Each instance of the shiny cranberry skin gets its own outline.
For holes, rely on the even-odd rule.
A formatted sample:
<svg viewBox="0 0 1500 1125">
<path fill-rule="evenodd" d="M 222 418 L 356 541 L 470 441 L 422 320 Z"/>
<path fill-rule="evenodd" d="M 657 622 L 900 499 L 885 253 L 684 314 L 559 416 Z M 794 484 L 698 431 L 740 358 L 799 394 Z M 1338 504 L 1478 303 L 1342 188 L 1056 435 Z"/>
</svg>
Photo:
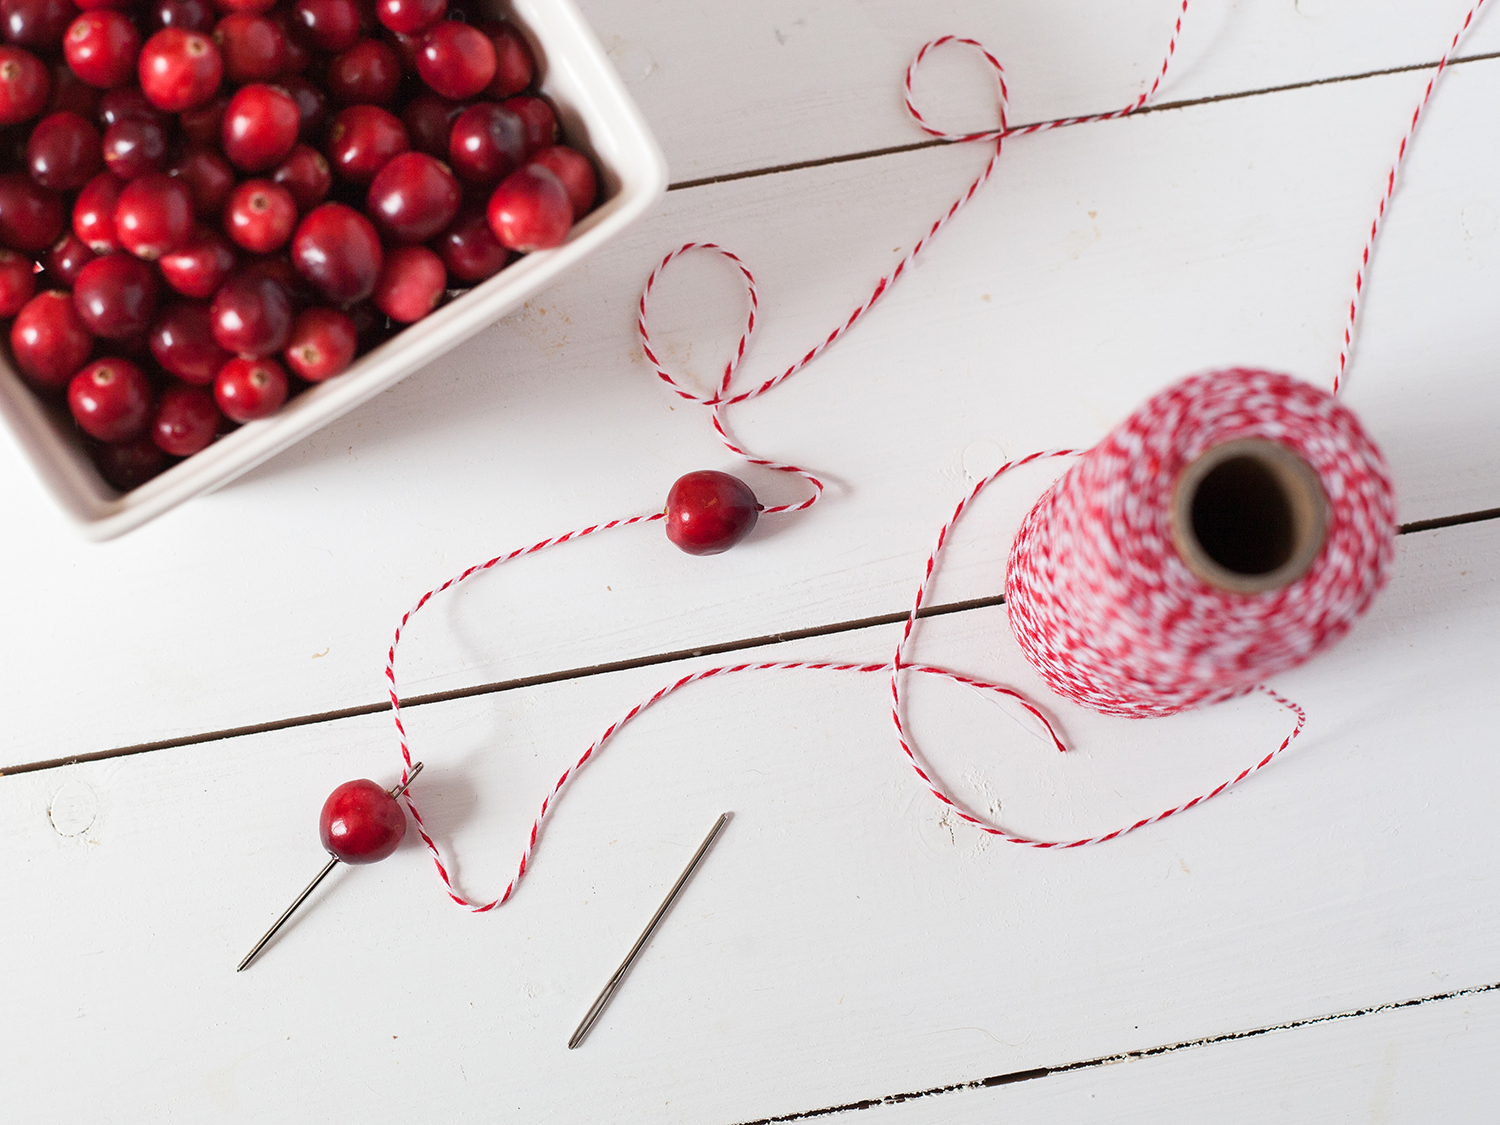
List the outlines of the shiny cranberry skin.
<svg viewBox="0 0 1500 1125">
<path fill-rule="evenodd" d="M 308 214 L 298 226 L 292 241 L 292 261 L 298 272 L 330 303 L 341 306 L 362 300 L 373 293 L 384 263 L 384 255 L 376 229 L 362 214 L 343 204 L 325 203 Z"/>
<path fill-rule="evenodd" d="M 366 864 L 382 860 L 394 852 L 404 837 L 407 825 L 405 814 L 397 800 L 375 782 L 364 779 L 343 783 L 331 793 L 322 809 L 319 824 L 320 839 L 325 849 L 337 859 L 350 864 Z"/>
<path fill-rule="evenodd" d="M 75 202 L 72 214 L 73 232 L 96 254 L 107 254 L 120 248 L 113 221 L 114 212 L 119 196 L 126 182 L 106 170 L 95 176 L 84 186 Z"/>
<path fill-rule="evenodd" d="M 309 67 L 314 58 L 314 52 L 298 36 L 289 14 L 284 8 L 278 8 L 267 15 L 280 31 L 285 54 L 284 63 L 277 77 L 280 80 L 299 75 Z"/>
<path fill-rule="evenodd" d="M 98 122 L 106 128 L 120 121 L 133 120 L 151 121 L 163 125 L 169 124 L 169 117 L 153 106 L 138 86 L 119 87 L 101 92 L 96 91 Z"/>
<path fill-rule="evenodd" d="M 141 89 L 153 106 L 165 112 L 178 113 L 208 102 L 217 91 L 223 76 L 223 60 L 217 47 L 209 37 L 199 32 L 175 28 L 168 28 L 157 32 L 144 44 L 137 64 Z"/>
<path fill-rule="evenodd" d="M 97 115 L 101 99 L 100 91 L 83 82 L 64 61 L 53 65 L 51 72 L 51 91 L 47 108 L 49 112 L 67 111 L 76 113 L 88 120 L 94 120 Z"/>
<path fill-rule="evenodd" d="M 52 245 L 63 231 L 65 213 L 61 196 L 33 182 L 29 177 L 16 174 L 2 174 L 0 178 L 0 247 L 37 254 Z"/>
<path fill-rule="evenodd" d="M 148 433 L 131 441 L 98 445 L 91 451 L 100 475 L 119 492 L 128 492 L 152 479 L 167 467 L 168 457 L 155 444 Z"/>
<path fill-rule="evenodd" d="M 224 414 L 234 421 L 244 423 L 271 416 L 285 402 L 288 391 L 287 375 L 273 359 L 240 357 L 230 360 L 215 377 L 214 398 Z"/>
<path fill-rule="evenodd" d="M 494 103 L 482 102 L 463 110 L 454 121 L 449 138 L 448 159 L 455 173 L 468 184 L 484 187 L 494 185 L 519 167 L 524 159 L 526 148 L 524 123 L 515 114 Z"/>
<path fill-rule="evenodd" d="M 597 192 L 597 179 L 592 163 L 586 156 L 566 146 L 556 145 L 540 150 L 532 155 L 529 162 L 548 168 L 561 180 L 569 198 L 574 220 L 582 217 L 593 207 Z"/>
<path fill-rule="evenodd" d="M 278 83 L 293 99 L 300 113 L 299 139 L 305 143 L 315 143 L 321 139 L 328 119 L 328 97 L 326 93 L 307 79 L 297 76 L 282 78 Z"/>
<path fill-rule="evenodd" d="M 83 267 L 97 255 L 71 230 L 66 230 L 42 260 L 48 275 L 69 288 L 76 284 L 77 278 Z"/>
<path fill-rule="evenodd" d="M 273 182 L 289 191 L 299 212 L 307 212 L 325 199 L 332 185 L 332 172 L 322 154 L 308 146 L 299 144 L 275 170 L 271 177 Z"/>
<path fill-rule="evenodd" d="M 557 144 L 559 133 L 556 115 L 550 104 L 540 97 L 518 96 L 507 99 L 502 105 L 521 119 L 525 128 L 527 154 Z"/>
<path fill-rule="evenodd" d="M 295 101 L 284 91 L 268 85 L 252 84 L 243 87 L 233 96 L 225 113 L 222 128 L 222 147 L 225 154 L 236 167 L 251 172 L 268 170 L 285 159 L 297 142 L 301 118 Z"/>
<path fill-rule="evenodd" d="M 496 55 L 496 70 L 493 80 L 484 92 L 486 97 L 503 99 L 520 93 L 529 87 L 534 77 L 534 61 L 529 47 L 520 33 L 512 24 L 495 22 L 482 25 L 481 29 L 490 39 Z"/>
<path fill-rule="evenodd" d="M 263 357 L 281 350 L 289 337 L 293 319 L 292 305 L 286 289 L 270 276 L 251 270 L 229 279 L 215 294 L 211 308 L 214 340 L 226 350 L 245 357 Z"/>
<path fill-rule="evenodd" d="M 170 386 L 162 393 L 150 425 L 150 437 L 161 450 L 174 456 L 190 456 L 211 444 L 217 434 L 221 419 L 214 396 L 199 386 Z"/>
<path fill-rule="evenodd" d="M 128 180 L 161 169 L 165 161 L 167 142 L 166 129 L 160 124 L 150 120 L 132 119 L 117 122 L 106 129 L 103 141 L 103 155 L 107 168 L 122 179 Z"/>
<path fill-rule="evenodd" d="M 219 17 L 214 5 L 206 0 L 155 0 L 150 6 L 149 25 L 156 29 L 174 28 L 204 33 L 210 33 Z M 0 0 L 2 5 L 6 0 Z"/>
<path fill-rule="evenodd" d="M 377 174 L 368 191 L 366 211 L 381 232 L 396 242 L 409 243 L 425 242 L 447 227 L 457 213 L 461 197 L 460 187 L 448 167 L 429 154 L 408 152 L 395 157 Z"/>
<path fill-rule="evenodd" d="M 400 120 L 387 111 L 376 106 L 360 105 L 346 108 L 337 115 L 329 131 L 327 153 L 330 165 L 344 179 L 361 184 L 370 182 L 388 161 L 410 148 L 406 131 Z"/>
<path fill-rule="evenodd" d="M 442 18 L 447 8 L 446 0 L 376 0 L 375 8 L 377 18 L 382 25 L 391 31 L 409 35 L 425 30 Z"/>
<path fill-rule="evenodd" d="M 116 235 L 123 247 L 138 257 L 152 262 L 183 244 L 192 232 L 194 215 L 192 195 L 186 185 L 165 173 L 157 172 L 139 177 L 129 182 L 120 193 L 114 216 Z"/>
<path fill-rule="evenodd" d="M 320 382 L 340 373 L 348 367 L 357 349 L 357 332 L 353 320 L 345 313 L 324 307 L 315 307 L 302 312 L 295 322 L 284 356 L 288 366 L 300 377 L 310 382 Z"/>
<path fill-rule="evenodd" d="M 387 253 L 383 269 L 372 297 L 378 309 L 399 323 L 411 323 L 424 317 L 437 306 L 446 288 L 446 271 L 441 259 L 432 251 L 424 246 L 400 246 Z"/>
<path fill-rule="evenodd" d="M 183 132 L 192 144 L 218 149 L 222 143 L 222 124 L 229 102 L 228 96 L 220 95 L 200 106 L 183 112 L 178 119 Z"/>
<path fill-rule="evenodd" d="M 16 46 L 53 55 L 58 51 L 67 28 L 78 13 L 77 7 L 69 0 L 0 0 L 0 22 L 7 42 Z"/>
<path fill-rule="evenodd" d="M 129 360 L 112 357 L 96 361 L 80 370 L 68 384 L 68 403 L 74 419 L 84 432 L 101 441 L 118 442 L 130 440 L 144 432 L 150 420 L 152 408 L 152 390 L 141 369 Z"/>
<path fill-rule="evenodd" d="M 159 259 L 157 265 L 164 279 L 177 293 L 196 298 L 208 298 L 214 295 L 233 271 L 237 260 L 233 249 L 226 238 L 217 231 L 200 225 L 192 233 L 183 245 Z"/>
<path fill-rule="evenodd" d="M 321 51 L 336 53 L 351 48 L 360 39 L 360 21 L 358 8 L 352 0 L 295 0 L 291 10 L 292 23 L 304 41 Z"/>
<path fill-rule="evenodd" d="M 238 84 L 261 82 L 277 77 L 285 70 L 287 61 L 286 38 L 276 23 L 263 16 L 245 13 L 231 13 L 218 22 L 211 36 L 220 49 L 225 73 L 231 83 Z"/>
<path fill-rule="evenodd" d="M 225 229 L 234 242 L 253 253 L 266 254 L 279 249 L 290 237 L 297 221 L 298 208 L 295 200 L 286 188 L 264 179 L 251 179 L 243 182 L 234 189 L 225 211 Z"/>
<path fill-rule="evenodd" d="M 466 283 L 477 283 L 497 273 L 510 258 L 511 252 L 499 243 L 490 228 L 483 207 L 474 206 L 465 208 L 433 244 L 450 276 Z"/>
<path fill-rule="evenodd" d="M 94 335 L 115 341 L 143 335 L 148 330 L 156 312 L 159 290 L 156 272 L 144 262 L 130 254 L 114 253 L 94 259 L 81 270 L 73 294 L 75 305 L 84 324 Z"/>
<path fill-rule="evenodd" d="M 539 165 L 530 164 L 509 175 L 496 189 L 489 201 L 487 215 L 492 230 L 501 243 L 511 249 L 526 252 L 559 246 L 565 239 L 572 223 L 572 207 L 562 181 L 550 170 Z"/>
<path fill-rule="evenodd" d="M 453 123 L 465 108 L 462 104 L 449 101 L 429 92 L 422 92 L 406 105 L 400 116 L 407 129 L 412 148 L 446 160 L 448 156 L 449 140 Z"/>
<path fill-rule="evenodd" d="M 462 100 L 480 94 L 492 82 L 496 68 L 495 50 L 489 38 L 475 27 L 452 20 L 435 23 L 424 35 L 417 54 L 416 66 L 421 79 L 436 93 L 452 100 Z"/>
<path fill-rule="evenodd" d="M 36 387 L 55 390 L 63 387 L 87 361 L 93 349 L 93 337 L 78 314 L 71 294 L 52 289 L 36 295 L 21 309 L 11 327 L 10 338 L 12 354 L 23 376 Z"/>
<path fill-rule="evenodd" d="M 27 163 L 31 178 L 44 187 L 58 191 L 72 191 L 83 187 L 100 169 L 102 162 L 100 132 L 79 114 L 64 111 L 50 114 L 38 122 L 31 134 L 27 147 Z"/>
<path fill-rule="evenodd" d="M 140 35 L 127 16 L 117 11 L 102 9 L 83 12 L 69 27 L 64 37 L 64 54 L 69 67 L 89 85 L 104 89 L 130 84 L 136 73 L 136 61 L 142 46 Z"/>
<path fill-rule="evenodd" d="M 151 353 L 163 369 L 187 383 L 202 386 L 212 383 L 219 370 L 233 357 L 215 341 L 213 333 L 213 323 L 209 305 L 201 302 L 177 302 L 165 308 L 150 330 L 149 345 Z"/>
<path fill-rule="evenodd" d="M 34 295 L 36 286 L 36 272 L 31 258 L 6 250 L 0 250 L 0 317 L 14 317 Z"/>
<path fill-rule="evenodd" d="M 687 474 L 676 481 L 669 492 L 666 507 L 666 534 L 671 542 L 687 553 L 695 555 L 710 555 L 726 551 L 745 538 L 756 524 L 761 507 L 751 489 L 737 477 L 721 472 L 704 470 Z"/>
<path fill-rule="evenodd" d="M 221 215 L 235 183 L 235 174 L 231 165 L 218 152 L 204 148 L 194 148 L 179 156 L 167 169 L 167 173 L 185 185 L 190 193 L 195 214 L 201 218 L 213 220 Z"/>
<path fill-rule="evenodd" d="M 402 73 L 401 61 L 395 49 L 378 40 L 361 40 L 348 50 L 338 55 L 330 62 L 327 73 L 327 89 L 335 102 L 345 105 L 364 104 L 387 105 L 394 99 Z"/>
</svg>

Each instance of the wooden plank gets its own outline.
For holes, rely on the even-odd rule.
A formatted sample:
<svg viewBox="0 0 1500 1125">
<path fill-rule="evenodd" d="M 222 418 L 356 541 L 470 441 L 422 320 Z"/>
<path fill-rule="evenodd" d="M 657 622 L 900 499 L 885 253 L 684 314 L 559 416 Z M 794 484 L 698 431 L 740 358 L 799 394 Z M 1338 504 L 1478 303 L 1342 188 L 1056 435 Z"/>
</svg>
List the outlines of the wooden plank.
<svg viewBox="0 0 1500 1125">
<path fill-rule="evenodd" d="M 1410 74 L 1209 106 L 1024 139 L 1011 146 L 995 179 L 874 314 L 807 372 L 729 417 L 750 448 L 809 464 L 831 480 L 829 498 L 803 516 L 765 521 L 749 544 L 714 560 L 689 559 L 665 546 L 654 524 L 546 553 L 469 586 L 419 617 L 404 659 L 406 691 L 443 690 L 904 610 L 938 524 L 970 483 L 1008 454 L 1091 443 L 1155 389 L 1196 369 L 1245 361 L 1331 379 L 1352 270 L 1387 160 L 1422 81 Z M 490 554 L 660 504 L 673 478 L 694 468 L 734 468 L 696 408 L 672 397 L 643 365 L 633 331 L 635 294 L 657 256 L 689 238 L 714 238 L 743 252 L 762 279 L 763 329 L 742 378 L 765 378 L 840 321 L 985 160 L 980 150 L 930 150 L 672 194 L 657 215 L 532 307 L 238 483 L 118 543 L 95 549 L 67 538 L 6 445 L 0 471 L 11 483 L 12 549 L 0 564 L 9 591 L 3 674 L 11 727 L 2 767 L 381 701 L 381 663 L 395 620 L 422 590 Z M 1500 62 L 1457 69 L 1433 107 L 1377 260 L 1349 399 L 1390 454 L 1405 520 L 1497 506 L 1500 468 L 1487 421 L 1500 331 L 1486 304 L 1500 274 L 1500 240 L 1483 218 L 1500 212 L 1500 151 L 1475 143 L 1500 92 Z M 726 269 L 689 259 L 658 290 L 658 341 L 669 363 L 711 375 L 744 310 Z M 981 549 L 947 566 L 935 592 L 941 600 L 994 595 L 1012 530 L 1047 478 L 1037 470 L 998 487 L 992 514 L 968 529 Z M 750 475 L 768 501 L 796 495 L 785 483 Z"/>
<path fill-rule="evenodd" d="M 0 938 L 10 969 L 0 981 L 8 1107 L 20 1117 L 70 1117 L 105 1107 L 116 1117 L 481 1117 L 499 1111 L 545 1124 L 610 1115 L 639 1121 L 741 1121 L 1286 1022 L 1495 981 L 1500 854 L 1483 844 L 1500 804 L 1490 679 L 1500 600 L 1492 573 L 1500 522 L 1405 537 L 1392 587 L 1342 647 L 1275 684 L 1309 708 L 1310 726 L 1298 750 L 1227 797 L 1106 847 L 1056 854 L 1001 847 L 945 817 L 900 758 L 889 731 L 883 676 L 783 674 L 694 685 L 625 730 L 562 798 L 521 893 L 501 911 L 476 918 L 449 905 L 415 841 L 385 864 L 343 872 L 247 974 L 231 967 L 320 862 L 311 821 L 326 791 L 350 776 L 392 777 L 397 762 L 390 730 L 378 716 L 8 778 L 0 782 Z M 1096 832 L 1204 789 L 1282 737 L 1285 715 L 1255 698 L 1164 721 L 1133 723 L 1052 707 L 1075 750 L 1059 756 L 1009 713 L 960 689 L 917 684 L 909 715 L 931 763 L 959 795 L 1025 831 Z M 478 894 L 502 886 L 544 787 L 612 717 L 694 661 L 414 709 L 407 718 L 426 770 L 417 794 L 462 883 Z M 737 818 L 582 1050 L 566 1051 L 566 1036 L 713 818 L 728 808 Z M 917 657 L 1034 687 L 996 609 L 935 618 L 919 635 Z M 881 659 L 895 640 L 890 627 L 780 647 L 776 654 Z"/>
<path fill-rule="evenodd" d="M 902 109 L 900 81 L 920 44 L 948 33 L 981 39 L 998 55 L 1007 72 L 1015 124 L 1121 109 L 1149 86 L 1161 62 L 1179 6 L 1178 0 L 1126 5 L 1103 0 L 902 3 L 897 0 L 824 0 L 816 5 L 784 0 L 735 5 L 705 20 L 675 4 L 625 5 L 585 0 L 581 6 L 658 137 L 678 182 L 912 143 L 924 138 Z M 1473 0 L 1282 0 L 1276 3 L 1194 0 L 1183 23 L 1180 47 L 1158 101 L 1196 99 L 1437 61 Z M 934 123 L 960 132 L 994 127 L 993 79 L 987 66 L 956 51 L 935 60 L 921 75 L 920 102 Z M 1500 21 L 1491 19 L 1476 26 L 1462 48 L 1469 55 L 1500 50 Z"/>
</svg>

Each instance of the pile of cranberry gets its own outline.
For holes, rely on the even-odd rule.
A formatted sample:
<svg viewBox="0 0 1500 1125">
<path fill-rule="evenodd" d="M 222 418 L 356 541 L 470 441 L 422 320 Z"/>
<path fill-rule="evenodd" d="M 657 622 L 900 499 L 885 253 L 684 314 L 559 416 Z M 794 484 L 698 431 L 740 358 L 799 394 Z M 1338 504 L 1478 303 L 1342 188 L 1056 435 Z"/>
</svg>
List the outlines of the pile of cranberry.
<svg viewBox="0 0 1500 1125">
<path fill-rule="evenodd" d="M 529 89 L 536 67 L 523 37 L 507 22 L 473 23 L 443 0 L 0 0 L 0 317 L 14 317 L 9 337 L 15 368 L 43 396 L 63 397 L 107 481 L 127 491 L 236 425 L 272 415 L 300 385 L 329 379 L 393 331 L 428 314 L 451 292 L 493 276 L 514 254 L 556 246 L 596 199 L 596 174 L 587 157 L 561 144 L 555 111 Z"/>
</svg>

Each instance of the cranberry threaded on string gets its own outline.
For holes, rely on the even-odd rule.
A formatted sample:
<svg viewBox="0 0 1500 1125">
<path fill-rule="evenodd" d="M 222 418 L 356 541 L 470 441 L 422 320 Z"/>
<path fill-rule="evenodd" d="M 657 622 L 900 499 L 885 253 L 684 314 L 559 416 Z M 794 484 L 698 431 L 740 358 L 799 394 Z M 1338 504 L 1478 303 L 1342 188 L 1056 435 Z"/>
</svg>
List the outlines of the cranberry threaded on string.
<svg viewBox="0 0 1500 1125">
<path fill-rule="evenodd" d="M 371 780 L 354 780 L 341 785 L 330 794 L 320 814 L 319 830 L 321 842 L 330 855 L 329 861 L 238 965 L 236 971 L 243 971 L 312 892 L 340 862 L 356 865 L 376 862 L 389 856 L 398 847 L 406 832 L 406 817 L 397 799 L 404 794 L 424 767 L 418 762 L 411 767 L 404 782 L 387 791 Z"/>
<path fill-rule="evenodd" d="M 687 474 L 675 482 L 668 495 L 666 507 L 666 534 L 671 542 L 687 553 L 695 555 L 710 555 L 726 551 L 744 539 L 755 526 L 762 508 L 751 489 L 737 477 L 717 471 L 705 470 Z"/>
</svg>

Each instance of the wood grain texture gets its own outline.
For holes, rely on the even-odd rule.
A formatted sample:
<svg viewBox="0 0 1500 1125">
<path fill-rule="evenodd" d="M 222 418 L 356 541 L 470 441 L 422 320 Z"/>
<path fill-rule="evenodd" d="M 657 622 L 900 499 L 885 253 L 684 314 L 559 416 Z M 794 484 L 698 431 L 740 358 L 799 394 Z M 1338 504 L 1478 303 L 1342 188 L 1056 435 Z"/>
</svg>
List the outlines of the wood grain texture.
<svg viewBox="0 0 1500 1125">
<path fill-rule="evenodd" d="M 882 676 L 786 674 L 693 686 L 627 730 L 564 796 L 517 899 L 480 918 L 450 906 L 415 841 L 381 866 L 341 872 L 248 973 L 231 966 L 319 864 L 313 817 L 326 791 L 349 776 L 393 777 L 398 760 L 388 725 L 377 716 L 6 779 L 0 790 L 0 850 L 17 859 L 0 871 L 0 941 L 15 966 L 53 966 L 0 979 L 11 1106 L 165 1119 L 400 1117 L 483 1118 L 497 1108 L 540 1123 L 585 1120 L 742 1121 L 1298 1020 L 1497 980 L 1500 858 L 1474 840 L 1500 806 L 1485 648 L 1500 621 L 1500 598 L 1485 565 L 1500 545 L 1500 523 L 1405 537 L 1391 587 L 1343 647 L 1275 684 L 1308 707 L 1312 723 L 1296 752 L 1227 798 L 1106 847 L 1059 855 L 998 846 L 942 814 L 894 749 Z M 1058 756 L 1010 712 L 955 688 L 916 684 L 910 716 L 928 760 L 965 800 L 1023 830 L 1069 834 L 1106 828 L 1206 788 L 1280 739 L 1285 715 L 1255 698 L 1160 722 L 1128 722 L 1052 706 L 1075 751 Z M 428 765 L 416 794 L 468 890 L 499 889 L 544 787 L 611 718 L 693 661 L 412 710 L 413 744 Z M 582 1050 L 566 1051 L 566 1036 L 715 815 L 728 808 L 737 818 Z M 1036 688 L 996 609 L 929 621 L 914 655 Z M 895 641 L 892 627 L 769 649 L 780 656 L 880 658 Z M 68 1082 L 76 1057 L 92 1059 L 88 1082 Z"/>
</svg>

